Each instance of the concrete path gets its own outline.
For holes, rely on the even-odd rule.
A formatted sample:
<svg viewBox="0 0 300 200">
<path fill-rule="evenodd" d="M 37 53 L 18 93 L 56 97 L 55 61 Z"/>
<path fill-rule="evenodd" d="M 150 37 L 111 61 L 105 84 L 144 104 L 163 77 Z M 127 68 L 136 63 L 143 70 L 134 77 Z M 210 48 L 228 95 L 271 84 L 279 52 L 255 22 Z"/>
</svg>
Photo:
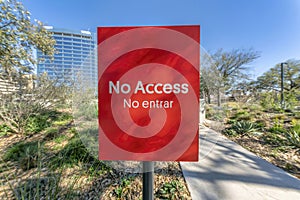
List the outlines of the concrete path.
<svg viewBox="0 0 300 200">
<path fill-rule="evenodd" d="M 229 140 L 220 134 L 207 128 L 200 129 L 200 147 L 199 162 L 195 163 L 187 162 L 181 162 L 181 167 L 193 200 L 262 200 L 274 199 L 283 200 L 300 200 L 300 180 L 290 175 L 279 168 L 260 158 L 254 154 L 246 150 L 237 144 Z"/>
</svg>

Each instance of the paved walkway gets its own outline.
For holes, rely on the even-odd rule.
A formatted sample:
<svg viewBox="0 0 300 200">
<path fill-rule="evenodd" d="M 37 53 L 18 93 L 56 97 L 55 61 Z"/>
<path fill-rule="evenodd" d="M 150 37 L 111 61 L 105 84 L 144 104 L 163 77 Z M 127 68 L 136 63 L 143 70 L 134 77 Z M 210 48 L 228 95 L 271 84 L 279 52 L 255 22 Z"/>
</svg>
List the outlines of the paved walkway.
<svg viewBox="0 0 300 200">
<path fill-rule="evenodd" d="M 290 175 L 279 168 L 260 158 L 233 142 L 229 140 L 220 134 L 207 128 L 200 129 L 200 147 L 199 162 L 195 163 L 187 162 L 181 162 L 181 167 L 193 200 L 259 200 L 263 199 L 294 200 L 300 200 L 300 180 Z"/>
</svg>

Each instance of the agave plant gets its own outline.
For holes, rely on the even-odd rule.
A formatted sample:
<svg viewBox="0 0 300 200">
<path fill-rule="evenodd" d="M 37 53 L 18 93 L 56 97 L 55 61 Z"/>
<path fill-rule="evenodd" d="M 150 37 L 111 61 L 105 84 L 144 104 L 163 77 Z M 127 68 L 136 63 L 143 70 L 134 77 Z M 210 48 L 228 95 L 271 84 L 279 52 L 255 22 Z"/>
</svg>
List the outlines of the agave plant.
<svg viewBox="0 0 300 200">
<path fill-rule="evenodd" d="M 255 125 L 255 124 L 252 123 L 247 121 L 238 121 L 240 122 L 235 122 L 231 127 L 231 129 L 235 131 L 235 132 L 243 137 L 244 136 L 254 132 L 258 130 L 257 129 Z"/>
<path fill-rule="evenodd" d="M 286 132 L 286 137 L 289 143 L 293 146 L 300 148 L 300 132 L 298 132 L 294 130 L 291 130 Z"/>
</svg>

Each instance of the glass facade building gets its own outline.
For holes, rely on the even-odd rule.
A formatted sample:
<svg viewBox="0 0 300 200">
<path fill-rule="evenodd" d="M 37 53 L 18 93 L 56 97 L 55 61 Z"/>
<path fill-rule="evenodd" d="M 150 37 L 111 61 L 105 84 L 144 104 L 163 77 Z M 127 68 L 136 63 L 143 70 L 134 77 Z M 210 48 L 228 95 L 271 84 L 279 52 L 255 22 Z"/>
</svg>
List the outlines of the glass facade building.
<svg viewBox="0 0 300 200">
<path fill-rule="evenodd" d="M 56 29 L 52 27 L 45 27 L 49 31 L 53 33 L 53 37 L 56 41 L 55 47 L 56 51 L 55 55 L 53 60 L 51 60 L 41 52 L 37 49 L 37 57 L 39 61 L 37 68 L 37 74 L 41 74 L 45 72 L 49 75 L 48 76 L 54 79 L 58 79 L 59 81 L 70 82 L 75 81 L 75 83 L 79 81 L 83 82 L 86 87 L 95 88 L 97 87 L 97 78 L 96 39 L 95 35 L 88 31 L 73 31 L 61 29 Z"/>
</svg>

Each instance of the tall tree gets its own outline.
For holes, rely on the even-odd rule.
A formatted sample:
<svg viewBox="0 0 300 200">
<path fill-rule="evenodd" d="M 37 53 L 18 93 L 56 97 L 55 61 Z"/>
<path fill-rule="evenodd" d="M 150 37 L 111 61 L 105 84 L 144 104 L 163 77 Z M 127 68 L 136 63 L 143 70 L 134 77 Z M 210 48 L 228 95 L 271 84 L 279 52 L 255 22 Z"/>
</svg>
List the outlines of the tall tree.
<svg viewBox="0 0 300 200">
<path fill-rule="evenodd" d="M 21 3 L 15 0 L 0 0 L 0 79 L 2 86 L 6 86 L 11 89 L 7 90 L 0 88 L 0 124 L 5 123 L 14 133 L 24 133 L 26 125 L 31 117 L 38 115 L 46 109 L 54 106 L 58 101 L 63 100 L 66 89 L 62 86 L 58 87 L 55 81 L 48 78 L 46 74 L 38 77 L 34 76 L 34 67 L 37 62 L 34 53 L 36 48 L 40 50 L 51 58 L 55 51 L 54 47 L 55 41 L 47 30 L 43 26 L 40 21 L 31 22 L 30 13 L 25 9 Z"/>
<path fill-rule="evenodd" d="M 291 59 L 286 61 L 287 65 L 284 65 L 283 71 L 284 77 L 284 90 L 288 91 L 292 91 L 296 89 L 300 89 L 300 60 L 295 60 Z M 280 91 L 281 87 L 281 65 L 280 63 L 275 66 L 266 72 L 261 76 L 257 78 L 257 84 L 259 89 L 270 90 Z"/>
<path fill-rule="evenodd" d="M 217 81 L 215 83 L 217 88 L 217 92 L 218 106 L 222 105 L 221 104 L 221 89 L 229 89 L 232 84 L 236 81 L 241 79 L 247 77 L 246 73 L 248 68 L 247 64 L 248 65 L 260 56 L 259 52 L 255 51 L 251 49 L 235 49 L 227 52 L 220 49 L 214 54 L 212 56 L 211 68 L 215 70 L 212 71 L 217 71 L 216 78 Z"/>
<path fill-rule="evenodd" d="M 216 94 L 217 88 L 217 82 L 221 82 L 220 74 L 213 64 L 212 66 L 213 61 L 212 58 L 212 57 L 207 54 L 203 56 L 202 56 L 200 72 L 200 87 L 201 97 L 205 99 L 208 104 L 212 103 L 211 102 L 211 96 Z"/>
<path fill-rule="evenodd" d="M 19 76 L 17 74 L 28 74 L 32 73 L 34 66 L 36 62 L 34 55 L 34 49 L 39 49 L 44 53 L 50 56 L 54 55 L 54 47 L 55 41 L 52 37 L 50 33 L 44 28 L 41 22 L 34 20 L 36 21 L 31 23 L 30 12 L 26 10 L 22 4 L 16 0 L 0 0 L 0 70 L 0 77 L 5 79 L 9 78 L 12 79 Z"/>
</svg>

